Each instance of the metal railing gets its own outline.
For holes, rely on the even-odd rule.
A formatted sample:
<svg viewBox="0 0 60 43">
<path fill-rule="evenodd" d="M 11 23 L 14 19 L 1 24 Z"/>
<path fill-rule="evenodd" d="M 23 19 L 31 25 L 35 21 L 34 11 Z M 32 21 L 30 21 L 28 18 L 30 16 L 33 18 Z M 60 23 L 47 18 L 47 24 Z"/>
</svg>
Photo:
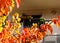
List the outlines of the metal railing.
<svg viewBox="0 0 60 43">
<path fill-rule="evenodd" d="M 56 41 L 54 43 L 60 43 L 60 35 L 47 35 L 43 38 L 43 42 L 41 43 L 53 43 L 53 41 Z M 47 40 L 45 38 L 47 37 L 54 37 L 52 38 L 47 38 Z M 49 41 L 47 41 L 48 39 Z M 51 40 L 52 41 L 50 41 L 50 40 Z"/>
</svg>

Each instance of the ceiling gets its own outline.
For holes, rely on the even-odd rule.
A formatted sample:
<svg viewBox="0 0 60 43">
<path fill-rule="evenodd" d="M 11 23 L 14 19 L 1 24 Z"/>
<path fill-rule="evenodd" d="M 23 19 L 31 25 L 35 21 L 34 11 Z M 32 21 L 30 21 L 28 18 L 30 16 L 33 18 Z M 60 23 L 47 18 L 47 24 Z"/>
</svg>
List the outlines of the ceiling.
<svg viewBox="0 0 60 43">
<path fill-rule="evenodd" d="M 20 10 L 21 9 L 25 10 L 34 9 L 44 9 L 49 8 L 47 9 L 56 8 L 60 8 L 60 0 L 21 0 Z"/>
</svg>

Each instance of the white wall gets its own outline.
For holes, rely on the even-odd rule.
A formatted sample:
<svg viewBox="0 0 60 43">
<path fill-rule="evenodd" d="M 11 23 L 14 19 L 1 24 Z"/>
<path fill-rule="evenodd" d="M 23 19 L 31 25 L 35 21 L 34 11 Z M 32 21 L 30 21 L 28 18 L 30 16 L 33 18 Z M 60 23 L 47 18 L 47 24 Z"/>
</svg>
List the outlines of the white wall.
<svg viewBox="0 0 60 43">
<path fill-rule="evenodd" d="M 51 13 L 52 9 L 34 9 L 28 10 L 16 9 L 16 6 L 10 14 L 8 18 L 11 19 L 11 16 L 16 12 L 18 12 L 21 16 L 23 12 L 24 13 L 25 13 L 29 15 L 30 14 L 41 14 L 41 12 L 43 16 L 46 20 L 47 19 L 57 18 L 58 15 L 60 15 L 60 9 L 55 9 L 57 13 L 55 14 L 53 14 Z"/>
<path fill-rule="evenodd" d="M 18 12 L 21 16 L 22 13 L 31 14 L 41 14 L 42 12 L 43 17 L 47 19 L 52 19 L 54 17 L 58 17 L 56 16 L 60 15 L 60 9 L 55 9 L 56 10 L 56 14 L 52 14 L 51 12 L 53 9 L 36 9 L 26 10 L 16 9 L 17 8 L 13 9 L 13 11 L 9 14 L 11 15 L 15 13 L 16 12 Z"/>
</svg>

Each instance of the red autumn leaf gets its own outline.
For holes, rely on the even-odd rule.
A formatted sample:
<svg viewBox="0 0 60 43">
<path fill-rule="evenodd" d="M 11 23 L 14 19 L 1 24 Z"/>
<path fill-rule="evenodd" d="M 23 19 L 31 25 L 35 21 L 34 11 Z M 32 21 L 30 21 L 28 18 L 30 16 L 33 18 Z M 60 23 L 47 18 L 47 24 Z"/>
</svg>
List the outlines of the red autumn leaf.
<svg viewBox="0 0 60 43">
<path fill-rule="evenodd" d="M 40 25 L 41 31 L 47 31 L 47 29 L 44 24 L 42 24 Z"/>
<path fill-rule="evenodd" d="M 15 0 L 17 5 L 17 8 L 19 8 L 20 4 L 20 0 Z"/>
<path fill-rule="evenodd" d="M 9 20 L 7 20 L 8 26 L 10 29 L 12 26 L 11 21 Z"/>
<path fill-rule="evenodd" d="M 29 30 L 26 28 L 23 29 L 23 34 L 27 37 L 29 37 Z"/>
<path fill-rule="evenodd" d="M 0 40 L 2 37 L 2 33 L 0 33 Z"/>
<path fill-rule="evenodd" d="M 55 25 L 57 22 L 58 21 L 54 18 L 53 17 L 52 21 Z"/>
<path fill-rule="evenodd" d="M 60 16 L 58 16 L 58 20 L 60 20 Z"/>
</svg>

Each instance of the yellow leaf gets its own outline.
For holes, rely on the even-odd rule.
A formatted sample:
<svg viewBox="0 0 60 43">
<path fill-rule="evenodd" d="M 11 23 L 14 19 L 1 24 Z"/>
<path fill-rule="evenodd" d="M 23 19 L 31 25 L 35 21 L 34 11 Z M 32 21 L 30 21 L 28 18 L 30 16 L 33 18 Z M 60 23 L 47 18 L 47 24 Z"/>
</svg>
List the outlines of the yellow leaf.
<svg viewBox="0 0 60 43">
<path fill-rule="evenodd" d="M 2 22 L 0 20 L 0 26 L 2 26 Z"/>
<path fill-rule="evenodd" d="M 17 31 L 15 32 L 19 34 L 20 33 L 19 30 L 15 30 Z"/>
<path fill-rule="evenodd" d="M 0 27 L 0 34 L 2 32 L 3 28 L 4 27 Z"/>
<path fill-rule="evenodd" d="M 18 18 L 18 22 L 22 21 L 21 20 L 21 18 Z"/>
</svg>

